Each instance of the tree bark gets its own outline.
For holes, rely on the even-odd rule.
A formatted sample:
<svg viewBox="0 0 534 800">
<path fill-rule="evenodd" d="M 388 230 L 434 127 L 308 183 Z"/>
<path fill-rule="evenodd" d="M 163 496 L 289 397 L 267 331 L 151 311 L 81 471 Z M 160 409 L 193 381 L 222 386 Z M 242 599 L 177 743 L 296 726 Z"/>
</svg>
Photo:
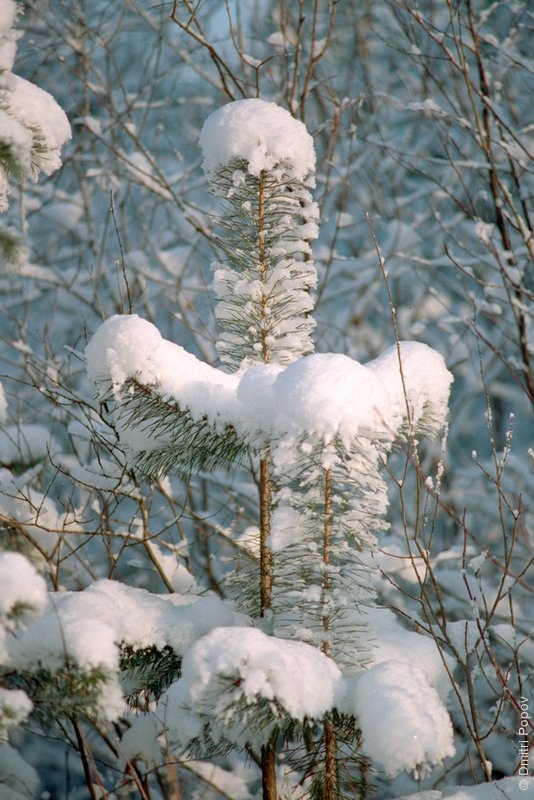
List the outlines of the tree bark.
<svg viewBox="0 0 534 800">
<path fill-rule="evenodd" d="M 262 747 L 261 757 L 262 777 L 263 800 L 277 800 L 276 772 L 275 761 L 275 751 L 273 745 L 269 744 Z"/>
</svg>

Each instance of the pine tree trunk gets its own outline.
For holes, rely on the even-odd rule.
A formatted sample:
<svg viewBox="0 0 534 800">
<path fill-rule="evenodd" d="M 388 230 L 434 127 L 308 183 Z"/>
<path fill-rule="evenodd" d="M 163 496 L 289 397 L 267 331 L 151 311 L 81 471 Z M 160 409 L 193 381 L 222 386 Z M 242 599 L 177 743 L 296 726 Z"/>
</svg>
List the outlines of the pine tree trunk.
<svg viewBox="0 0 534 800">
<path fill-rule="evenodd" d="M 271 498 L 270 479 L 270 463 L 269 454 L 267 450 L 260 462 L 260 615 L 263 617 L 272 604 L 272 572 L 271 555 L 268 543 L 268 538 L 270 531 Z M 261 759 L 263 800 L 277 800 L 275 753 L 274 742 L 270 743 L 262 747 Z M 258 212 L 258 248 L 260 272 L 260 279 L 264 281 L 267 268 L 265 248 L 265 213 L 264 176 L 261 172 L 258 190 L 259 195 Z M 262 359 L 266 364 L 269 360 L 269 350 L 267 344 L 266 330 L 261 330 Z M 262 323 L 266 313 L 266 299 L 262 297 L 261 308 Z"/>
<path fill-rule="evenodd" d="M 262 748 L 261 757 L 262 779 L 263 800 L 277 800 L 276 772 L 275 763 L 275 753 L 274 748 L 270 743 Z"/>
<path fill-rule="evenodd" d="M 325 474 L 324 513 L 323 546 L 323 584 L 322 588 L 323 600 L 323 615 L 322 620 L 325 637 L 321 650 L 327 655 L 330 645 L 328 638 L 330 623 L 328 608 L 324 606 L 328 600 L 329 576 L 327 571 L 330 560 L 330 541 L 332 508 L 331 489 L 332 474 L 329 468 Z M 336 739 L 333 725 L 330 715 L 326 715 L 324 725 L 325 760 L 324 765 L 324 800 L 334 800 L 336 793 L 336 782 L 335 763 Z"/>
<path fill-rule="evenodd" d="M 270 478 L 270 462 L 268 457 L 265 457 L 260 460 L 260 616 L 264 616 L 266 610 L 271 608 L 272 602 L 272 574 L 271 555 L 267 541 L 270 531 L 270 509 L 271 501 Z"/>
<path fill-rule="evenodd" d="M 324 800 L 335 800 L 336 794 L 336 776 L 335 763 L 336 739 L 333 724 L 329 715 L 325 717 L 324 728 L 325 753 L 324 776 Z"/>
<path fill-rule="evenodd" d="M 271 554 L 267 542 L 270 531 L 270 508 L 271 502 L 270 479 L 270 463 L 268 457 L 260 460 L 260 616 L 264 616 L 266 610 L 271 609 L 272 599 L 272 585 Z M 270 743 L 262 747 L 261 759 L 263 800 L 277 800 L 275 757 L 274 743 Z"/>
</svg>

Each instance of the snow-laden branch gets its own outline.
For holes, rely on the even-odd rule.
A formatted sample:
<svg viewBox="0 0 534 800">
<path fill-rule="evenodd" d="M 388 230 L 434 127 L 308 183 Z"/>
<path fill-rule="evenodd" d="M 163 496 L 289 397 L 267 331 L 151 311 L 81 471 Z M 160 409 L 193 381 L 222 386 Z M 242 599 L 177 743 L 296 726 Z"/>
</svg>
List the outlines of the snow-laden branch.
<svg viewBox="0 0 534 800">
<path fill-rule="evenodd" d="M 318 236 L 318 208 L 309 191 L 314 185 L 315 152 L 312 139 L 303 124 L 277 105 L 256 99 L 232 102 L 214 112 L 206 121 L 200 134 L 200 143 L 204 156 L 204 166 L 213 193 L 219 196 L 222 210 L 219 221 L 224 233 L 216 240 L 223 259 L 214 263 L 214 289 L 217 299 L 216 314 L 221 330 L 217 346 L 223 362 L 236 371 L 244 363 L 288 363 L 313 350 L 312 334 L 315 323 L 311 315 L 314 303 L 311 293 L 316 284 L 316 272 L 311 259 L 310 241 Z"/>
<path fill-rule="evenodd" d="M 13 28 L 18 10 L 14 0 L 4 0 L 0 16 L 0 212 L 7 209 L 11 180 L 37 180 L 41 172 L 49 176 L 61 166 L 60 150 L 63 144 L 71 138 L 71 128 L 65 113 L 52 96 L 47 92 L 12 72 L 16 51 L 16 41 L 19 35 Z"/>
</svg>

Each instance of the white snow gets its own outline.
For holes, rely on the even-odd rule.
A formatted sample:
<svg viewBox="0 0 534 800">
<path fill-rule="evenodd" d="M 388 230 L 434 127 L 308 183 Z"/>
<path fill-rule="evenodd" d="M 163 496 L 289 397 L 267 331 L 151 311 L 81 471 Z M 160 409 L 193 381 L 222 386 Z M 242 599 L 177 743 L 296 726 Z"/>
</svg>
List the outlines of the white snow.
<svg viewBox="0 0 534 800">
<path fill-rule="evenodd" d="M 67 663 L 76 665 L 86 673 L 96 669 L 103 671 L 106 677 L 99 690 L 97 711 L 106 719 L 115 719 L 124 712 L 125 707 L 118 679 L 119 655 L 113 627 L 95 618 L 89 608 L 84 615 L 77 607 L 65 607 L 55 595 L 51 595 L 49 608 L 42 617 L 31 624 L 21 636 L 7 638 L 6 645 L 8 654 L 6 659 L 11 667 L 19 671 L 31 673 L 42 668 L 55 672 Z"/>
<path fill-rule="evenodd" d="M 278 701 L 293 719 L 320 718 L 333 704 L 336 685 L 342 675 L 335 663 L 315 648 L 300 642 L 283 640 L 270 636 L 255 628 L 230 627 L 216 629 L 195 643 L 185 655 L 182 667 L 182 676 L 188 687 L 188 697 L 193 704 L 209 695 L 213 689 L 213 683 L 221 677 L 235 678 L 238 683 L 229 691 L 242 695 L 248 703 L 254 703 L 258 697 Z"/>
<path fill-rule="evenodd" d="M 210 785 L 214 787 L 221 797 L 230 797 L 234 800 L 252 800 L 252 797 L 248 790 L 245 777 L 236 773 L 239 769 L 226 770 L 214 763 L 195 760 L 187 760 L 187 769 L 193 773 L 199 776 Z"/>
<path fill-rule="evenodd" d="M 7 738 L 6 734 L 9 729 L 19 725 L 26 719 L 33 709 L 33 704 L 25 692 L 21 690 L 10 690 L 0 687 L 0 740 Z"/>
<path fill-rule="evenodd" d="M 171 746 L 179 751 L 185 751 L 191 742 L 202 734 L 203 720 L 189 706 L 188 684 L 182 678 L 171 685 L 161 698 L 156 711 L 156 715 L 164 727 Z"/>
<path fill-rule="evenodd" d="M 157 386 L 162 396 L 171 396 L 178 401 L 182 410 L 189 410 L 195 419 L 201 419 L 206 415 L 215 425 L 218 421 L 225 425 L 231 414 L 235 415 L 237 378 L 205 364 L 181 347 L 164 339 L 155 326 L 135 315 L 115 315 L 106 320 L 90 340 L 85 351 L 89 375 L 96 385 L 104 389 L 110 381 L 115 394 L 119 396 L 125 382 L 133 378 L 148 386 Z"/>
<path fill-rule="evenodd" d="M 17 552 L 0 552 L 0 623 L 9 628 L 27 620 L 40 613 L 46 604 L 47 592 L 45 579 L 40 575 L 26 557 Z"/>
<path fill-rule="evenodd" d="M 126 380 L 134 378 L 144 385 L 157 387 L 160 395 L 174 398 L 183 410 L 189 410 L 194 419 L 207 418 L 215 424 L 231 424 L 246 437 L 262 430 L 265 436 L 281 437 L 285 435 L 316 434 L 329 441 L 338 433 L 345 443 L 355 437 L 379 433 L 392 441 L 406 412 L 406 400 L 395 346 L 365 366 L 342 354 L 316 354 L 303 357 L 284 368 L 273 364 L 254 366 L 231 375 L 202 362 L 179 346 L 162 338 L 156 326 L 134 315 L 117 315 L 108 319 L 95 333 L 86 348 L 87 365 L 90 376 L 103 393 L 110 381 L 118 398 Z M 441 355 L 428 346 L 414 342 L 403 342 L 401 346 L 403 376 L 412 419 L 416 424 L 426 416 L 435 427 L 442 423 L 446 413 L 451 377 Z"/>
<path fill-rule="evenodd" d="M 175 594 L 154 595 L 145 590 L 127 586 L 115 581 L 101 580 L 81 592 L 57 592 L 50 596 L 49 605 L 42 617 L 34 622 L 18 637 L 8 636 L 5 643 L 5 661 L 15 668 L 31 672 L 40 665 L 53 671 L 61 667 L 67 658 L 89 673 L 94 668 L 102 669 L 107 677 L 99 695 L 99 709 L 106 718 L 114 719 L 125 711 L 118 679 L 119 643 L 125 643 L 135 648 L 171 646 L 180 655 L 192 642 L 215 627 L 247 622 L 247 618 L 232 611 L 231 607 L 215 596 L 194 597 Z"/>
<path fill-rule="evenodd" d="M 0 109 L 0 138 L 3 148 L 9 151 L 11 157 L 17 165 L 18 170 L 23 176 L 28 176 L 32 175 L 32 149 L 33 139 L 32 132 L 20 122 L 4 110 Z M 6 97 L 10 93 L 6 93 Z"/>
<path fill-rule="evenodd" d="M 0 85 L 3 83 L 2 78 L 1 71 L 7 70 L 11 70 L 13 65 L 16 51 L 16 40 L 20 35 L 12 29 L 17 15 L 20 9 L 14 0 L 3 0 L 0 4 Z"/>
<path fill-rule="evenodd" d="M 442 700 L 446 701 L 451 689 L 450 679 L 444 666 L 443 658 L 452 674 L 454 667 L 454 660 L 445 653 L 440 653 L 434 639 L 429 636 L 407 630 L 399 624 L 395 615 L 389 609 L 377 607 L 366 609 L 365 615 L 370 625 L 370 635 L 374 640 L 371 655 L 374 664 L 392 660 L 399 661 L 409 664 L 416 664 L 418 669 L 424 674 L 426 683 L 436 689 Z"/>
<path fill-rule="evenodd" d="M 257 176 L 263 170 L 269 170 L 281 164 L 291 177 L 302 180 L 315 169 L 315 156 L 313 140 L 303 123 L 293 118 L 289 112 L 274 103 L 258 99 L 245 99 L 226 104 L 211 114 L 205 122 L 200 134 L 200 145 L 203 152 L 205 172 L 211 173 L 221 166 L 229 164 L 234 159 L 246 160 L 250 174 Z"/>
<path fill-rule="evenodd" d="M 63 110 L 49 93 L 11 72 L 15 60 L 17 39 L 23 34 L 13 29 L 19 8 L 13 0 L 3 0 L 0 4 L 0 146 L 6 152 L 0 169 L 0 212 L 7 210 L 11 178 L 37 180 L 41 171 L 49 175 L 61 165 L 60 151 L 62 146 L 71 136 L 70 124 Z"/>
<path fill-rule="evenodd" d="M 481 639 L 480 633 L 476 621 L 472 620 L 447 621 L 447 635 L 459 655 L 459 658 L 465 663 L 467 663 L 467 657 L 474 649 Z"/>
<path fill-rule="evenodd" d="M 17 648 L 17 653 L 33 647 L 38 636 L 46 647 L 46 637 L 41 632 L 43 628 L 54 624 L 62 626 L 71 620 L 83 622 L 72 640 L 65 636 L 66 645 L 73 644 L 72 654 L 88 665 L 103 664 L 113 668 L 116 656 L 115 644 L 124 642 L 136 648 L 155 646 L 161 648 L 169 645 L 180 655 L 196 639 L 216 627 L 230 625 L 247 618 L 233 612 L 230 606 L 212 594 L 201 597 L 180 595 L 176 593 L 163 595 L 153 594 L 144 589 L 129 586 L 116 581 L 102 580 L 94 583 L 82 592 L 55 592 L 52 603 L 45 616 L 33 624 Z M 93 640 L 84 633 L 85 620 L 101 627 L 101 635 Z M 57 652 L 56 643 L 50 651 Z"/>
<path fill-rule="evenodd" d="M 411 421 L 415 427 L 423 421 L 425 429 L 433 432 L 442 425 L 446 415 L 450 388 L 453 378 L 447 369 L 443 357 L 436 351 L 425 344 L 411 341 L 403 341 L 399 343 L 400 355 L 396 345 L 392 346 L 377 358 L 365 365 L 387 386 L 394 407 L 395 413 L 401 417 L 407 417 L 407 405 L 410 410 Z"/>
<path fill-rule="evenodd" d="M 273 429 L 276 435 L 314 433 L 329 441 L 338 433 L 346 445 L 352 438 L 367 432 L 390 431 L 394 423 L 390 408 L 390 399 L 387 390 L 382 382 L 372 371 L 347 356 L 339 354 L 315 354 L 300 359 L 289 366 L 277 376 L 274 388 L 274 410 Z"/>
<path fill-rule="evenodd" d="M 33 134 L 32 148 L 33 170 L 33 179 L 36 180 L 39 170 L 49 175 L 61 166 L 60 149 L 63 144 L 71 138 L 71 129 L 66 114 L 49 93 L 17 75 L 10 75 L 6 112 Z"/>
<path fill-rule="evenodd" d="M 267 37 L 267 42 L 278 51 L 282 53 L 285 48 L 286 44 L 286 39 L 281 31 L 276 31 Z"/>
<path fill-rule="evenodd" d="M 147 713 L 129 718 L 130 726 L 123 735 L 121 741 L 121 756 L 126 760 L 142 759 L 145 765 L 149 768 L 155 767 L 162 763 L 162 749 L 158 738 L 161 733 L 161 725 L 153 713 Z"/>
<path fill-rule="evenodd" d="M 220 734 L 236 743 L 265 743 L 277 719 L 284 713 L 301 722 L 304 718 L 320 718 L 332 706 L 341 673 L 335 663 L 316 648 L 298 641 L 289 641 L 270 636 L 255 628 L 232 627 L 216 629 L 194 643 L 185 655 L 182 664 L 182 677 L 164 700 L 162 706 L 167 724 L 177 730 L 172 735 L 174 740 L 184 743 L 183 725 L 194 736 L 199 734 L 201 720 L 208 721 L 212 731 L 220 729 Z M 266 719 L 260 706 L 266 701 L 272 717 Z M 261 724 L 255 715 L 259 707 Z"/>
<path fill-rule="evenodd" d="M 18 10 L 16 2 L 13 0 L 4 0 L 0 6 L 0 36 L 6 35 L 10 30 L 14 24 Z"/>
<path fill-rule="evenodd" d="M 400 797 L 390 798 L 388 800 L 446 800 L 483 800 L 527 800 L 534 787 L 534 777 L 527 777 L 520 780 L 516 775 L 488 783 L 486 782 L 472 786 L 449 786 L 442 791 L 437 789 L 424 791 Z"/>
<path fill-rule="evenodd" d="M 346 691 L 341 703 L 343 711 L 358 717 L 363 736 L 362 751 L 390 776 L 394 776 L 403 771 L 422 773 L 430 766 L 441 762 L 444 758 L 454 755 L 453 730 L 450 718 L 436 690 L 427 683 L 424 672 L 418 667 L 405 661 L 390 660 L 376 664 L 356 678 L 346 678 Z"/>
</svg>

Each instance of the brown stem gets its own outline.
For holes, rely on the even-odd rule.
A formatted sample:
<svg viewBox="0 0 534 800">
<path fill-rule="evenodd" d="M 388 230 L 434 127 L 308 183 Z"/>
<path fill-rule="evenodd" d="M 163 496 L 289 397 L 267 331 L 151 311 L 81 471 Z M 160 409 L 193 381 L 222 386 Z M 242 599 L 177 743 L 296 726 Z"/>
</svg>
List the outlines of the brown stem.
<svg viewBox="0 0 534 800">
<path fill-rule="evenodd" d="M 323 608 L 322 621 L 323 631 L 325 635 L 322 645 L 322 651 L 327 656 L 330 645 L 328 640 L 329 624 L 330 621 L 328 612 L 325 607 L 330 583 L 327 567 L 330 562 L 330 547 L 331 515 L 332 511 L 331 504 L 331 468 L 326 470 L 325 477 L 324 508 L 323 554 L 323 568 L 322 595 L 322 602 Z"/>
<path fill-rule="evenodd" d="M 336 777 L 335 762 L 336 738 L 331 718 L 328 714 L 325 718 L 324 727 L 325 753 L 324 793 L 324 800 L 335 800 L 336 790 Z"/>
<path fill-rule="evenodd" d="M 322 645 L 323 654 L 327 655 L 330 648 L 328 638 L 330 619 L 326 603 L 330 586 L 328 567 L 330 560 L 330 547 L 332 504 L 332 471 L 330 467 L 325 473 L 324 506 L 323 551 L 323 567 L 322 600 L 323 607 L 322 622 L 323 632 L 325 636 Z M 336 738 L 331 717 L 327 714 L 324 721 L 325 758 L 324 765 L 324 800 L 334 800 L 336 791 L 335 755 L 336 749 Z"/>
<path fill-rule="evenodd" d="M 508 230 L 499 188 L 500 184 L 493 154 L 492 145 L 490 110 L 486 102 L 482 109 L 483 129 L 479 131 L 481 144 L 487 158 L 489 180 L 494 207 L 496 222 L 504 249 L 508 252 L 512 252 L 512 244 Z M 512 284 L 512 288 L 517 301 L 517 312 L 516 316 L 519 333 L 520 349 L 524 365 L 524 371 L 531 401 L 534 403 L 534 380 L 528 343 L 528 336 L 526 314 L 522 309 L 524 305 L 523 291 L 521 285 L 515 282 L 511 282 L 502 269 L 503 278 Z M 490 99 L 490 93 L 485 68 L 482 58 L 479 34 L 475 24 L 471 1 L 467 1 L 469 26 L 475 48 L 475 53 L 479 78 L 481 96 Z M 510 266 L 515 266 L 515 259 L 510 261 Z M 511 308 L 515 310 L 513 303 Z"/>
<path fill-rule="evenodd" d="M 260 616 L 264 616 L 266 610 L 271 608 L 272 602 L 272 570 L 271 555 L 267 540 L 270 533 L 270 510 L 271 500 L 270 477 L 269 471 L 270 463 L 268 457 L 260 459 L 260 481 L 259 485 L 260 497 Z"/>
<path fill-rule="evenodd" d="M 88 791 L 92 800 L 98 800 L 90 767 L 89 760 L 82 731 L 77 719 L 73 718 L 72 723 L 75 733 L 77 743 L 77 747 L 82 763 L 86 783 Z"/>
<path fill-rule="evenodd" d="M 266 611 L 272 607 L 272 560 L 268 542 L 270 531 L 271 499 L 270 474 L 270 454 L 267 447 L 260 462 L 260 479 L 259 483 L 260 503 L 260 617 L 264 616 Z M 275 744 L 272 740 L 261 749 L 261 761 L 263 800 L 277 800 L 276 774 L 275 763 Z M 265 283 L 267 264 L 265 238 L 265 191 L 264 174 L 262 170 L 259 177 L 258 188 L 258 251 L 260 282 Z M 262 362 L 267 363 L 270 359 L 265 323 L 267 315 L 267 295 L 262 291 L 261 304 L 261 344 Z"/>
<path fill-rule="evenodd" d="M 262 779 L 262 784 L 263 800 L 277 800 L 276 774 L 275 763 L 275 754 L 274 747 L 270 744 L 262 746 L 261 757 Z"/>
<path fill-rule="evenodd" d="M 263 285 L 266 279 L 267 265 L 265 239 L 265 185 L 264 172 L 261 170 L 258 185 L 258 246 L 259 274 L 260 281 Z M 265 327 L 265 323 L 267 318 L 267 297 L 263 289 L 260 302 L 261 306 L 260 313 L 261 323 L 261 345 L 262 361 L 266 364 L 270 359 L 270 354 L 267 339 L 267 331 Z"/>
</svg>

